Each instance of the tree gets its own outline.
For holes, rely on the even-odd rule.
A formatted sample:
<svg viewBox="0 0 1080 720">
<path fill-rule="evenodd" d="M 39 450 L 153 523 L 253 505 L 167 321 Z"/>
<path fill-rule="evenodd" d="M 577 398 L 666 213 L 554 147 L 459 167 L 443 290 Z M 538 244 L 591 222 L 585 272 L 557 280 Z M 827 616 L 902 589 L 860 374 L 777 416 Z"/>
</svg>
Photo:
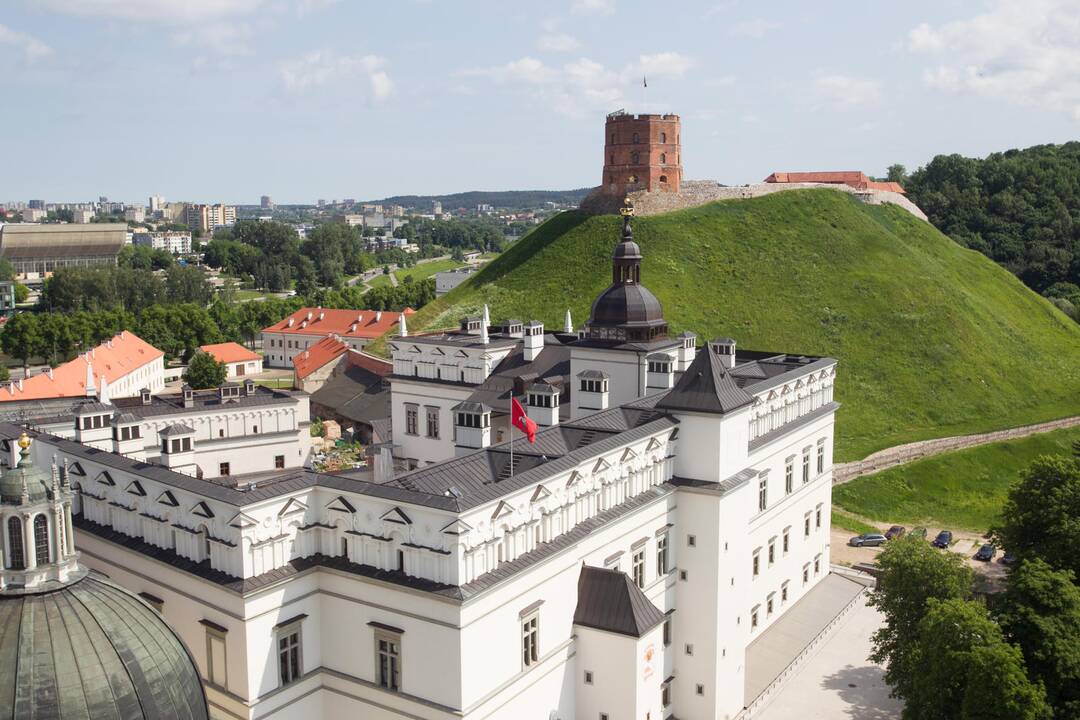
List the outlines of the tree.
<svg viewBox="0 0 1080 720">
<path fill-rule="evenodd" d="M 932 598 L 927 601 L 927 612 L 916 628 L 913 659 L 919 664 L 904 700 L 903 720 L 1049 720 L 1050 713 L 1042 686 L 1028 680 L 1020 648 L 1006 643 L 1000 629 L 990 618 L 981 604 L 956 598 L 944 600 Z"/>
<path fill-rule="evenodd" d="M 894 694 L 905 699 L 913 692 L 913 683 L 922 671 L 918 666 L 916 641 L 918 628 L 926 612 L 929 600 L 966 599 L 971 595 L 972 572 L 956 553 L 940 553 L 920 538 L 911 535 L 890 541 L 878 558 L 881 574 L 875 591 L 870 595 L 869 604 L 877 608 L 884 617 L 884 626 L 874 632 L 872 660 L 886 666 L 885 680 L 893 687 Z"/>
<path fill-rule="evenodd" d="M 5 365 L 0 365 L 0 382 L 8 382 L 10 379 L 10 372 L 9 368 Z"/>
<path fill-rule="evenodd" d="M 887 167 L 886 180 L 892 182 L 896 182 L 902 186 L 906 184 L 908 179 L 908 175 L 905 166 L 901 164 L 894 164 Z"/>
<path fill-rule="evenodd" d="M 29 297 L 30 292 L 28 287 L 21 283 L 15 283 L 14 290 L 15 300 L 17 304 L 25 303 Z"/>
<path fill-rule="evenodd" d="M 23 312 L 11 316 L 3 327 L 3 331 L 0 337 L 0 345 L 5 353 L 22 361 L 24 369 L 28 367 L 30 359 L 42 342 L 39 317 L 31 313 Z"/>
<path fill-rule="evenodd" d="M 13 264 L 7 258 L 0 258 L 0 280 L 13 280 L 15 276 L 15 272 Z"/>
<path fill-rule="evenodd" d="M 194 303 L 200 305 L 206 305 L 212 295 L 212 289 L 203 271 L 199 267 L 174 265 L 166 270 L 165 285 L 165 297 L 169 303 Z"/>
<path fill-rule="evenodd" d="M 1080 588 L 1075 583 L 1076 577 L 1069 571 L 1055 571 L 1043 560 L 1036 558 L 1022 562 L 1010 573 L 1007 589 L 997 607 L 997 619 L 1006 637 L 1020 647 L 1032 678 L 1043 683 L 1056 720 L 1080 720 Z"/>
<path fill-rule="evenodd" d="M 1065 456 L 1040 456 L 1021 474 L 1019 481 L 1012 485 L 1002 511 L 1002 522 L 993 529 L 993 535 L 999 544 L 1023 559 L 1042 558 L 1054 569 L 1071 571 L 1074 576 L 1080 576 L 1080 460 Z"/>
<path fill-rule="evenodd" d="M 208 353 L 200 351 L 193 355 L 183 376 L 185 382 L 195 389 L 202 389 L 218 387 L 225 382 L 227 375 L 227 369 L 225 363 L 217 361 L 213 356 Z"/>
</svg>

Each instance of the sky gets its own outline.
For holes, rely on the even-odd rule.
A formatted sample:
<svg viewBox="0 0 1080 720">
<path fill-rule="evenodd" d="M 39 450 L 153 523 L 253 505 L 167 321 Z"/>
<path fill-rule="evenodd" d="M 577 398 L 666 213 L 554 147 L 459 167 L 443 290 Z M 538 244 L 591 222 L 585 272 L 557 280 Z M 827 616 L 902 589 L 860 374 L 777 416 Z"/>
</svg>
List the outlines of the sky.
<svg viewBox="0 0 1080 720">
<path fill-rule="evenodd" d="M 843 1 L 656 0 L 394 0 L 0 0 L 0 143 L 0 200 L 86 201 L 101 196 L 133 203 L 154 194 L 173 200 L 250 204 L 266 193 L 279 203 L 484 190 L 567 189 L 600 184 L 604 116 L 614 110 L 678 113 L 682 119 L 684 177 L 733 184 L 759 181 L 775 170 L 860 170 L 878 176 L 896 161 L 914 170 L 942 152 L 984 157 L 989 152 L 1074 139 L 1080 126 L 1080 0 L 911 0 L 901 3 Z"/>
</svg>

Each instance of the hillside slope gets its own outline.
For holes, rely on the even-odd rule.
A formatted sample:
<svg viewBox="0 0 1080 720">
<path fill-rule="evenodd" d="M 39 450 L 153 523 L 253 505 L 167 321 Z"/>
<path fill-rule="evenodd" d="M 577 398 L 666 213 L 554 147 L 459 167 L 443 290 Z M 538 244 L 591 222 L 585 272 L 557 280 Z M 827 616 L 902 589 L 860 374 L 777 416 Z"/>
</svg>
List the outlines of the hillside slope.
<svg viewBox="0 0 1080 720">
<path fill-rule="evenodd" d="M 858 459 L 877 449 L 918 439 L 988 430 L 1080 413 L 1080 327 L 980 253 L 959 247 L 931 226 L 894 207 L 864 205 L 849 195 L 829 190 L 790 191 L 752 200 L 728 201 L 634 221 L 634 233 L 644 252 L 643 282 L 660 298 L 672 331 L 693 330 L 703 339 L 730 334 L 744 348 L 837 356 L 840 360 L 838 460 Z M 450 326 L 487 302 L 494 318 L 538 319 L 561 330 L 565 308 L 570 307 L 576 327 L 587 319 L 591 301 L 610 281 L 610 253 L 619 236 L 619 217 L 589 217 L 573 211 L 548 220 L 456 290 L 423 308 L 410 323 L 410 330 Z"/>
</svg>

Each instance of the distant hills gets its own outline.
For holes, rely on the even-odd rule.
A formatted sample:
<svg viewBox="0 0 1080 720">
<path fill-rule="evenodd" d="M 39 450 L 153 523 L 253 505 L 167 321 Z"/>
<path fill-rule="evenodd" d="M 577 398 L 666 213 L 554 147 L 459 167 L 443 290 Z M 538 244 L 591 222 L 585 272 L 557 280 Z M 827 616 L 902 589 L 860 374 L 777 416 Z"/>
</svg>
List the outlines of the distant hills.
<svg viewBox="0 0 1080 720">
<path fill-rule="evenodd" d="M 1076 414 L 1080 387 L 1080 326 L 982 254 L 959 246 L 928 224 L 895 207 L 865 205 L 846 193 L 823 189 L 785 192 L 757 199 L 718 202 L 688 210 L 634 219 L 634 235 L 644 252 L 643 281 L 660 298 L 672 331 L 693 330 L 704 340 L 730 334 L 745 348 L 833 356 L 840 360 L 837 398 L 841 403 L 837 443 L 838 460 L 858 459 L 877 449 L 913 440 L 1001 428 Z M 456 290 L 424 307 L 410 322 L 410 330 L 450 326 L 488 302 L 495 320 L 512 317 L 541 320 L 560 329 L 569 306 L 576 327 L 587 319 L 592 299 L 610 282 L 610 254 L 619 237 L 619 217 L 590 217 L 576 211 L 559 214 L 527 235 Z"/>
<path fill-rule="evenodd" d="M 389 197 L 373 202 L 417 208 L 429 208 L 434 201 L 440 202 L 447 211 L 462 208 L 474 208 L 478 205 L 485 204 L 500 208 L 514 209 L 533 208 L 538 207 L 547 202 L 576 205 L 590 192 L 592 188 L 582 188 L 570 190 L 483 191 L 471 191 L 442 195 L 402 195 Z"/>
</svg>

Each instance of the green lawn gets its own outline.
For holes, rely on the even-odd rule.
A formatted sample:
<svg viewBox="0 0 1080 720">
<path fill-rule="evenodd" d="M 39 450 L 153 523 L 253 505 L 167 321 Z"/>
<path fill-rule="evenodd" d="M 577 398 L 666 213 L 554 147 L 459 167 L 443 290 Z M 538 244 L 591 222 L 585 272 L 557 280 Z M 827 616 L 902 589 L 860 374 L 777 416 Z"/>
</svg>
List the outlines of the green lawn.
<svg viewBox="0 0 1080 720">
<path fill-rule="evenodd" d="M 391 282 L 388 275 L 379 274 L 366 282 L 367 286 L 372 289 L 384 286 L 389 286 Z"/>
<path fill-rule="evenodd" d="M 394 273 L 400 283 L 404 282 L 405 277 L 411 275 L 416 282 L 420 281 L 432 276 L 436 273 L 464 266 L 464 263 L 449 259 L 444 259 L 416 265 L 415 267 L 398 269 Z"/>
<path fill-rule="evenodd" d="M 859 534 L 874 533 L 881 532 L 878 528 L 848 515 L 842 512 L 838 512 L 834 507 L 831 514 L 831 526 L 846 530 L 854 534 Z"/>
<path fill-rule="evenodd" d="M 272 296 L 272 294 L 258 290 L 244 289 L 236 289 L 235 293 L 237 301 L 248 301 L 258 299 L 263 299 Z"/>
<path fill-rule="evenodd" d="M 661 299 L 672 333 L 693 330 L 701 340 L 732 335 L 743 348 L 832 356 L 839 359 L 837 461 L 859 459 L 878 449 L 916 440 L 997 429 L 1080 414 L 1080 326 L 980 253 L 965 249 L 895 205 L 867 206 L 848 194 L 823 189 L 784 192 L 750 200 L 735 200 L 634 220 L 634 235 L 644 254 L 642 281 Z M 527 235 L 453 291 L 425 306 L 410 321 L 410 331 L 455 326 L 461 316 L 477 313 L 486 302 L 496 322 L 509 317 L 540 320 L 560 329 L 568 307 L 576 327 L 586 320 L 593 299 L 610 281 L 610 254 L 620 235 L 620 218 L 568 212 L 557 215 Z"/>
<path fill-rule="evenodd" d="M 1071 442 L 1080 438 L 1080 428 L 1070 428 L 1010 441 L 995 443 L 936 456 L 854 480 L 833 489 L 834 504 L 847 511 L 883 522 L 948 527 L 954 529 L 985 531 L 997 519 L 1009 486 L 1032 460 L 1043 454 L 1071 454 Z"/>
</svg>

